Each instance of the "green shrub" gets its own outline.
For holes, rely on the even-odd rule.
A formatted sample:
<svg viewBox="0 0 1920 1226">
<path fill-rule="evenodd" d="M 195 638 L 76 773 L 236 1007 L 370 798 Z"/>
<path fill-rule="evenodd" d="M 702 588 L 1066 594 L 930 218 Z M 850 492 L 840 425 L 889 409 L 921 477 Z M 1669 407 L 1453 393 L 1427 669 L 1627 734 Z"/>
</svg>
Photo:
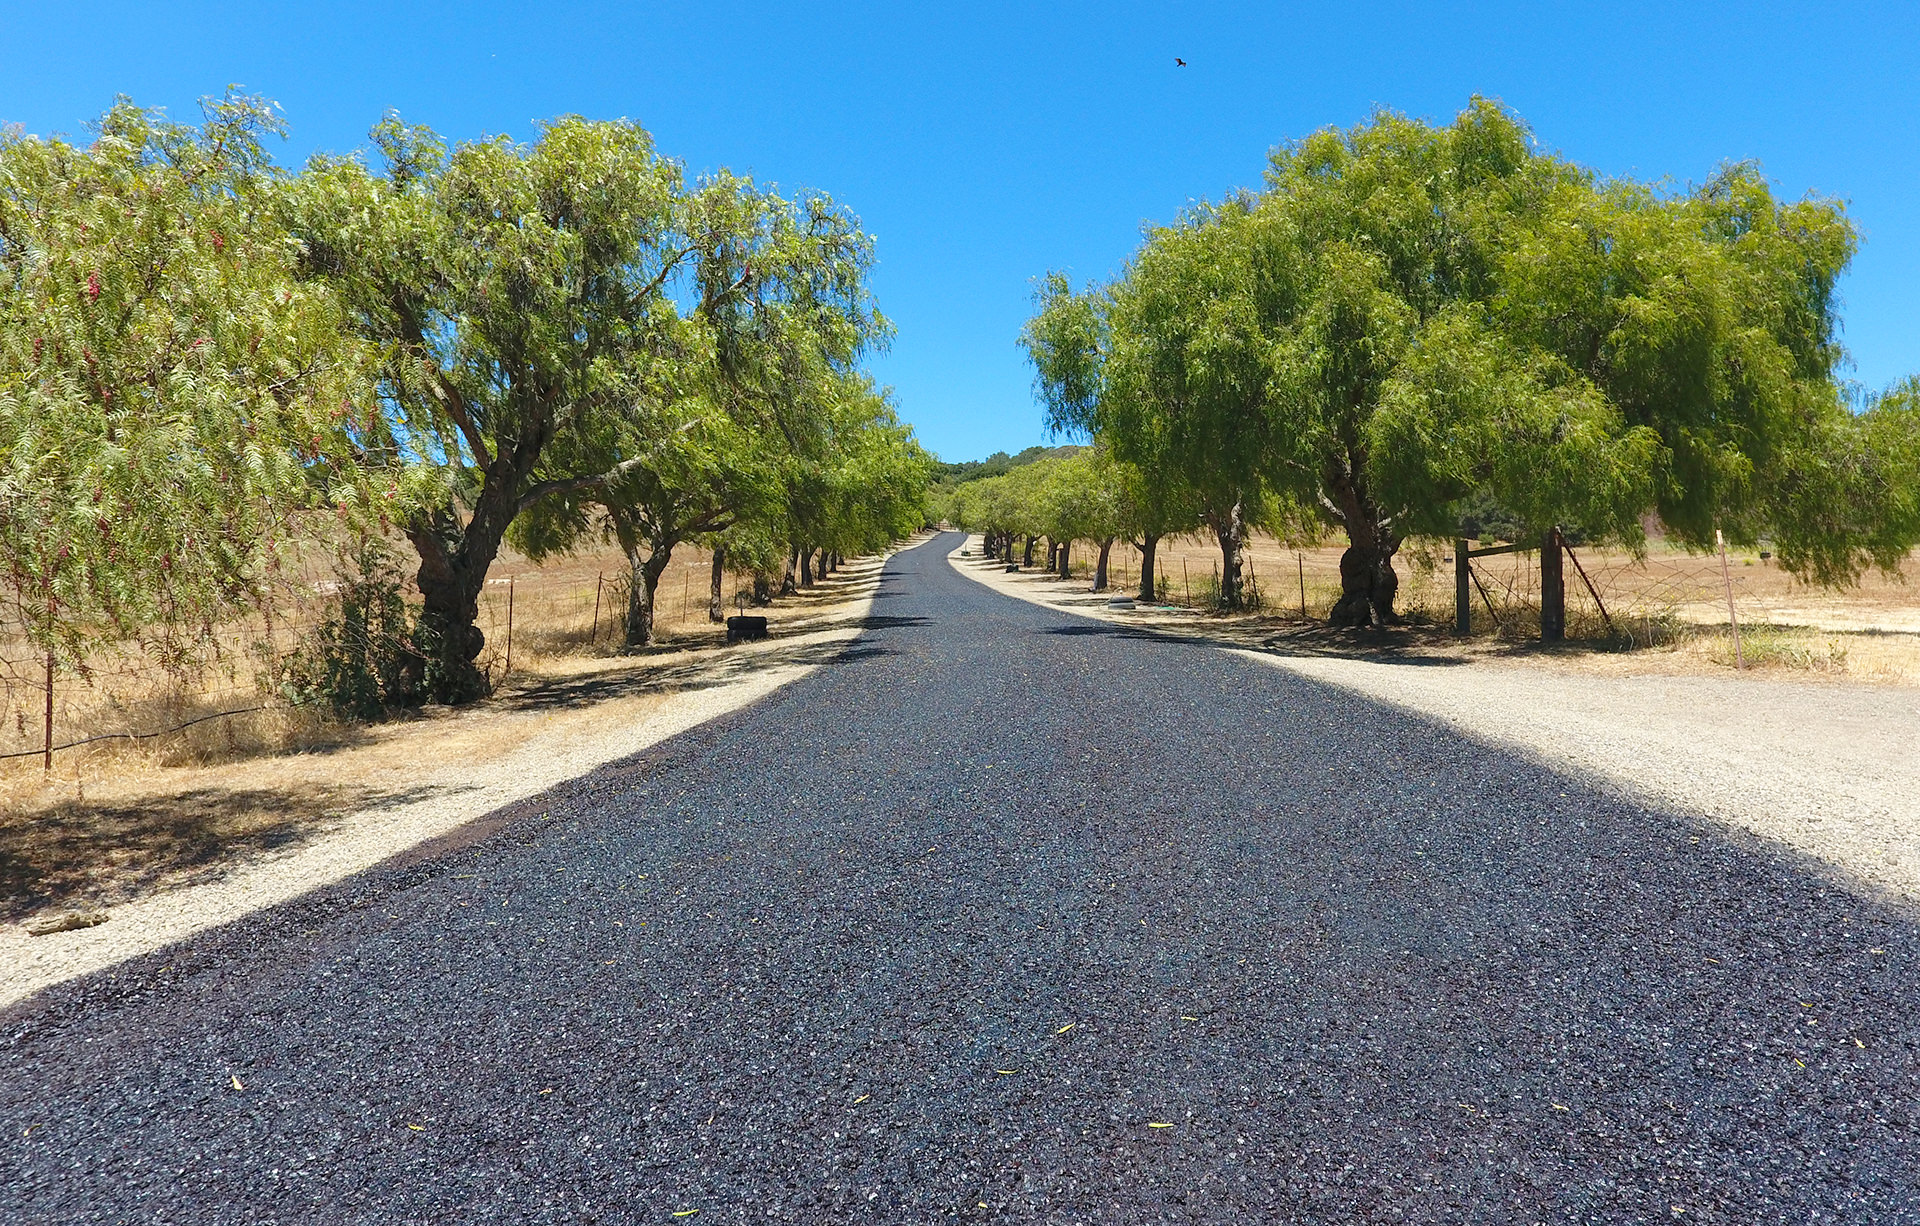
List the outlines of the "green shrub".
<svg viewBox="0 0 1920 1226">
<path fill-rule="evenodd" d="M 405 579 L 396 555 L 383 541 L 368 537 L 338 567 L 338 584 L 328 616 L 288 663 L 282 689 L 293 703 L 323 705 L 339 716 L 363 719 L 378 719 L 394 708 L 417 703 L 418 669 L 410 667 L 419 659 L 411 626 L 412 617 L 403 593 Z"/>
</svg>

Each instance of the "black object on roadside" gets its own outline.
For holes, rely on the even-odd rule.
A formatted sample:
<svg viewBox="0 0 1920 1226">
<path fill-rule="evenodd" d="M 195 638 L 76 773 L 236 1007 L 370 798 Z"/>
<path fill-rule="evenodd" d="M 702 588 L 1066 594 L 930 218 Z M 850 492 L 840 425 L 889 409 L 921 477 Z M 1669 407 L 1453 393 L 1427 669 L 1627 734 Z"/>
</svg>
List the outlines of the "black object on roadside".
<svg viewBox="0 0 1920 1226">
<path fill-rule="evenodd" d="M 736 615 L 727 619 L 726 624 L 727 629 L 726 642 L 730 644 L 747 641 L 765 640 L 768 636 L 768 622 L 765 616 Z"/>
</svg>

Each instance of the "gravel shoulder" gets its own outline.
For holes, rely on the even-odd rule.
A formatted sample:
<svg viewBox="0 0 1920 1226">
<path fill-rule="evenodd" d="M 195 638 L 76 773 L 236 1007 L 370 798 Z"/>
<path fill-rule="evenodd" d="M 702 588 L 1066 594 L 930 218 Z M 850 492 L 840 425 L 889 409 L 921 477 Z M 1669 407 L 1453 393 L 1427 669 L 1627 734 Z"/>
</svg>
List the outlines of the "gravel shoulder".
<svg viewBox="0 0 1920 1226">
<path fill-rule="evenodd" d="M 862 632 L 885 559 L 868 557 L 849 564 L 845 597 L 768 640 L 730 648 L 723 654 L 681 658 L 652 678 L 645 695 L 582 700 L 536 694 L 519 709 L 479 713 L 479 727 L 465 731 L 461 746 L 491 736 L 520 742 L 506 754 L 482 755 L 423 772 L 409 765 L 403 782 L 374 803 L 337 815 L 320 831 L 292 847 L 243 859 L 210 880 L 138 895 L 111 905 L 109 923 L 35 937 L 24 922 L 0 926 L 0 1009 L 51 985 L 102 970 L 344 879 L 392 858 L 453 837 L 482 817 L 761 699 L 813 670 Z M 356 761 L 350 752 L 338 755 L 340 769 L 351 773 Z M 593 679 L 570 678 L 576 688 Z"/>
<path fill-rule="evenodd" d="M 1000 565 L 955 553 L 948 560 L 960 573 L 1004 594 L 1085 617 L 1215 645 L 1246 658 L 1436 719 L 1463 736 L 1526 752 L 1544 764 L 1622 791 L 1640 801 L 1708 817 L 1816 859 L 1855 886 L 1910 905 L 1920 901 L 1920 689 L 1832 680 L 1804 681 L 1762 676 L 1693 676 L 1627 671 L 1595 676 L 1542 660 L 1507 662 L 1472 657 L 1303 654 L 1283 641 L 1249 650 L 1243 638 L 1210 633 L 1198 618 L 1113 608 L 1080 585 L 1029 573 L 1007 574 Z"/>
</svg>

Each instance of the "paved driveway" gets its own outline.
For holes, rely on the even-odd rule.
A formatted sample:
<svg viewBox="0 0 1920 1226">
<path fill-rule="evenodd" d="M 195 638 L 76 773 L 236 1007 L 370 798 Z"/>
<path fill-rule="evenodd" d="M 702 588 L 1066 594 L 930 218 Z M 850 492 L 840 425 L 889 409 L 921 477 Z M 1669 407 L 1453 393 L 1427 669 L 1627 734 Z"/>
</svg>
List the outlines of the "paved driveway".
<svg viewBox="0 0 1920 1226">
<path fill-rule="evenodd" d="M 101 977 L 52 989 L 0 1015 L 0 1220 L 26 1222 L 706 1222 L 1903 1221 L 1920 1219 L 1915 924 L 1699 820 L 1645 811 L 1403 713 L 1203 645 L 1158 639 L 1005 598 L 952 572 L 949 535 L 893 558 L 867 633 L 839 660 L 756 705 L 522 805 L 477 843 L 372 873 Z"/>
</svg>

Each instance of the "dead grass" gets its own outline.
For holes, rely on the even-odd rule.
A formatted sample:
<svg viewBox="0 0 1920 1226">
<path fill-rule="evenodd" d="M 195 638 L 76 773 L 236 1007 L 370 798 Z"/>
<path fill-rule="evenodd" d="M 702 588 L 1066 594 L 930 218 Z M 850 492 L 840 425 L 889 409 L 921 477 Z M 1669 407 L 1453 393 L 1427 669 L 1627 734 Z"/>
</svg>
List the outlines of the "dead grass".
<svg viewBox="0 0 1920 1226">
<path fill-rule="evenodd" d="M 280 704 L 144 741 L 109 740 L 57 754 L 54 772 L 42 772 L 38 756 L 0 762 L 0 922 L 72 905 L 109 906 L 129 898 L 218 877 L 238 863 L 323 838 L 347 812 L 418 799 L 422 769 L 457 764 L 481 768 L 514 752 L 534 737 L 560 737 L 614 720 L 635 721 L 701 679 L 724 642 L 724 628 L 707 622 L 708 554 L 691 549 L 670 566 L 659 591 L 658 643 L 633 654 L 621 653 L 611 592 L 605 592 L 598 635 L 593 634 L 593 599 L 599 574 L 612 574 L 620 559 L 588 556 L 541 568 L 517 556 L 503 557 L 497 577 L 512 580 L 513 649 L 511 674 L 506 670 L 507 583 L 491 584 L 481 612 L 496 689 L 491 699 L 460 710 L 428 709 L 374 725 L 343 722 Z M 126 673 L 103 672 L 64 707 L 57 737 L 170 725 L 235 703 L 232 687 L 194 694 L 169 681 L 137 694 Z M 848 600 L 849 577 L 841 574 L 768 610 L 780 634 L 794 634 L 832 619 Z M 237 691 L 245 706 L 261 702 L 257 689 Z M 29 749 L 40 740 L 36 726 L 25 737 Z"/>
<path fill-rule="evenodd" d="M 1344 547 L 1333 543 L 1299 549 L 1259 536 L 1247 551 L 1259 613 L 1223 615 L 1194 610 L 1217 584 L 1219 552 L 1211 537 L 1188 536 L 1161 543 L 1157 571 L 1164 602 L 1180 609 L 1151 616 L 1254 645 L 1275 645 L 1310 654 L 1405 653 L 1451 657 L 1527 659 L 1541 667 L 1612 673 L 1711 673 L 1732 671 L 1735 659 L 1720 561 L 1655 542 L 1642 560 L 1617 550 L 1575 550 L 1607 611 L 1607 619 L 1573 567 L 1566 568 L 1569 644 L 1548 650 L 1539 645 L 1537 553 L 1475 558 L 1474 637 L 1463 641 L 1452 633 L 1454 582 L 1450 553 L 1404 553 L 1397 566 L 1402 580 L 1399 603 L 1410 624 L 1384 632 L 1332 631 L 1323 622 L 1339 594 L 1338 562 Z M 1728 565 L 1741 625 L 1743 663 L 1756 674 L 1785 673 L 1888 684 L 1920 685 L 1920 558 L 1909 558 L 1897 577 L 1869 574 L 1857 588 L 1834 592 L 1800 583 L 1771 560 L 1735 552 Z M 1109 562 L 1112 590 L 1131 593 L 1138 583 L 1139 554 L 1118 544 Z M 1076 580 L 1091 577 L 1095 554 L 1083 544 L 1072 559 Z"/>
</svg>

